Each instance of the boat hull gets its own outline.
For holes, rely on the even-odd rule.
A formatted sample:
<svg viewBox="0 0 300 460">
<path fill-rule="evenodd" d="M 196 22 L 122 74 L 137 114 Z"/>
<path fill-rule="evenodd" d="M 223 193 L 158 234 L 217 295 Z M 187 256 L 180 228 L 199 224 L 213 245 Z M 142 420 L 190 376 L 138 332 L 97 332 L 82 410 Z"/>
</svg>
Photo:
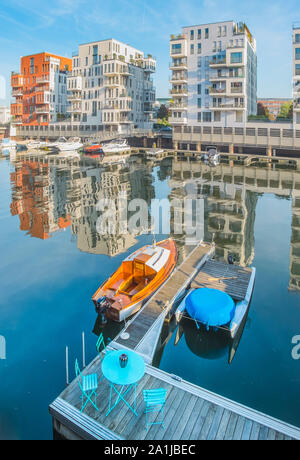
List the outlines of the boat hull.
<svg viewBox="0 0 300 460">
<path fill-rule="evenodd" d="M 176 266 L 177 258 L 177 250 L 175 242 L 170 238 L 159 243 L 155 247 L 146 246 L 136 251 L 124 261 L 119 269 L 107 280 L 103 283 L 95 294 L 92 299 L 94 303 L 97 313 L 109 319 L 119 322 L 123 321 L 136 313 L 165 282 L 169 277 Z M 156 265 L 157 272 L 155 274 L 153 269 Z M 154 262 L 152 267 L 152 261 Z M 125 270 L 126 276 L 124 274 Z"/>
</svg>

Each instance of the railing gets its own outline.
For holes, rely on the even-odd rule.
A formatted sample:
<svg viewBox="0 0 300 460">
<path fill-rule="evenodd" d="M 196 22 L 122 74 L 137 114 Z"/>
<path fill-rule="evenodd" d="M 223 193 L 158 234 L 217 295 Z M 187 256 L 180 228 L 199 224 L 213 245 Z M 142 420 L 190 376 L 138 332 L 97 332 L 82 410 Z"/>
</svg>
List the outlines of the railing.
<svg viewBox="0 0 300 460">
<path fill-rule="evenodd" d="M 226 64 L 226 58 L 222 59 L 214 59 L 209 61 L 209 64 L 212 65 Z"/>
<path fill-rule="evenodd" d="M 173 89 L 169 92 L 171 93 L 169 94 L 176 95 L 188 94 L 188 90 L 187 87 L 184 87 L 180 89 Z"/>
<path fill-rule="evenodd" d="M 215 88 L 210 88 L 209 91 L 210 94 L 225 94 L 226 92 L 226 88 L 219 89 Z"/>
<path fill-rule="evenodd" d="M 180 40 L 185 39 L 188 37 L 184 34 L 180 34 L 176 36 L 175 35 L 171 35 L 170 38 L 171 41 L 176 40 Z"/>
</svg>

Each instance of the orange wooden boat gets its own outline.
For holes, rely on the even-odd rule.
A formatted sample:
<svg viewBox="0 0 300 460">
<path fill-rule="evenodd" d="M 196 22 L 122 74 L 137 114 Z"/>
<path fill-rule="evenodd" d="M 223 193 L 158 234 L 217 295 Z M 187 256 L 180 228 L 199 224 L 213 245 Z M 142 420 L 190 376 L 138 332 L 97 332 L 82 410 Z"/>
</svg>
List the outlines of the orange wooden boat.
<svg viewBox="0 0 300 460">
<path fill-rule="evenodd" d="M 175 241 L 170 238 L 163 241 L 142 247 L 127 258 L 123 262 L 119 268 L 109 279 L 105 281 L 92 298 L 96 308 L 96 312 L 101 315 L 103 321 L 110 319 L 120 322 L 137 312 L 141 307 L 168 278 L 174 269 L 177 261 L 177 250 Z"/>
</svg>

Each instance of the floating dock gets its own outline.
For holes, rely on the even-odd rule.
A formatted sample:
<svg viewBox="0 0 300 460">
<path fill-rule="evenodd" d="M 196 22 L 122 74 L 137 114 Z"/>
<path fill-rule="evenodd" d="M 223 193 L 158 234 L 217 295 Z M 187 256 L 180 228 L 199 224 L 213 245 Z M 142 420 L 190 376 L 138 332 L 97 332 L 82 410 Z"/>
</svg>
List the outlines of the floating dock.
<svg viewBox="0 0 300 460">
<path fill-rule="evenodd" d="M 215 246 L 201 243 L 187 256 L 185 260 L 136 316 L 126 325 L 124 329 L 109 346 L 107 350 L 131 349 L 143 356 L 146 362 L 146 373 L 137 386 L 137 416 L 124 404 L 120 404 L 106 417 L 109 405 L 110 383 L 102 378 L 101 364 L 105 354 L 98 355 L 84 371 L 83 375 L 96 373 L 98 377 L 97 404 L 99 412 L 90 403 L 82 414 L 80 411 L 81 405 L 81 391 L 76 378 L 49 407 L 53 422 L 54 433 L 63 439 L 104 440 L 192 440 L 283 440 L 300 439 L 300 429 L 197 386 L 178 377 L 167 373 L 151 365 L 164 320 L 176 302 L 191 286 L 211 282 L 211 278 L 217 277 L 219 270 L 224 274 L 224 267 L 218 267 L 217 262 L 210 262 Z M 165 408 L 165 430 L 159 425 L 153 425 L 147 433 L 146 426 L 145 406 L 143 399 L 143 389 L 165 388 L 167 392 Z M 225 268 L 231 271 L 227 278 L 235 278 L 236 270 L 242 270 L 241 276 L 246 278 L 239 289 L 231 283 L 232 279 L 226 280 L 227 291 L 243 297 L 249 275 L 247 269 L 231 266 Z M 134 400 L 134 390 L 125 397 L 131 406 Z M 151 421 L 155 422 L 160 415 L 153 412 Z"/>
<path fill-rule="evenodd" d="M 99 385 L 97 401 L 99 412 L 91 405 L 87 406 L 84 413 L 80 413 L 81 401 L 81 391 L 76 380 L 51 404 L 49 409 L 52 417 L 54 430 L 61 438 L 71 440 L 79 439 L 88 440 L 212 440 L 283 440 L 300 439 L 300 429 L 256 411 L 169 374 L 147 364 L 145 375 L 139 383 L 137 389 L 137 417 L 124 403 L 118 406 L 106 418 L 109 402 L 110 387 L 108 381 L 102 380 Z M 167 388 L 167 395 L 165 409 L 165 430 L 159 425 L 153 425 L 147 433 L 146 426 L 146 417 L 144 413 L 143 389 Z M 86 369 L 83 374 L 98 373 L 98 382 L 102 376 L 101 369 L 101 360 L 98 356 Z M 128 404 L 133 404 L 134 391 L 127 398 Z M 152 414 L 154 422 L 159 414 Z"/>
</svg>

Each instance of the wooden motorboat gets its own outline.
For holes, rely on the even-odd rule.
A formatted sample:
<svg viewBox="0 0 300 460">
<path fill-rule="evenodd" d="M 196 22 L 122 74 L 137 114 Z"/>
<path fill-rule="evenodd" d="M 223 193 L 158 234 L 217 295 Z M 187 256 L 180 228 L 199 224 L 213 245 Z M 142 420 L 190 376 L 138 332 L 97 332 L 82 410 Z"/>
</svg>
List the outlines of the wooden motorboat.
<svg viewBox="0 0 300 460">
<path fill-rule="evenodd" d="M 109 279 L 105 281 L 92 298 L 96 308 L 96 312 L 102 316 L 103 323 L 108 318 L 120 322 L 137 312 L 141 307 L 168 278 L 174 269 L 177 261 L 177 250 L 175 241 L 170 238 L 163 241 L 142 247 L 127 258 L 123 262 L 119 268 Z"/>
</svg>

